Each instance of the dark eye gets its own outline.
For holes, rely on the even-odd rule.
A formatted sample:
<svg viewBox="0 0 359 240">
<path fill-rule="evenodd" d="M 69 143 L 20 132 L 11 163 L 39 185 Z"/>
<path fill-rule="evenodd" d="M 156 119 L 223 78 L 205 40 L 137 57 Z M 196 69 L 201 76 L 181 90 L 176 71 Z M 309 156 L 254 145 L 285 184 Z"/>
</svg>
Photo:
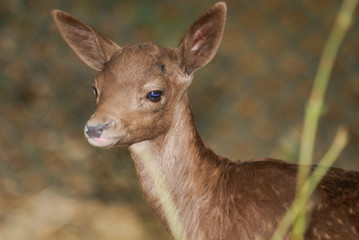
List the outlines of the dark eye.
<svg viewBox="0 0 359 240">
<path fill-rule="evenodd" d="M 163 95 L 163 91 L 158 90 L 156 91 L 152 91 L 147 94 L 147 99 L 153 102 L 157 102 L 161 100 Z"/>
<path fill-rule="evenodd" d="M 94 85 L 93 87 L 93 93 L 97 98 L 98 94 L 97 89 Z"/>
</svg>

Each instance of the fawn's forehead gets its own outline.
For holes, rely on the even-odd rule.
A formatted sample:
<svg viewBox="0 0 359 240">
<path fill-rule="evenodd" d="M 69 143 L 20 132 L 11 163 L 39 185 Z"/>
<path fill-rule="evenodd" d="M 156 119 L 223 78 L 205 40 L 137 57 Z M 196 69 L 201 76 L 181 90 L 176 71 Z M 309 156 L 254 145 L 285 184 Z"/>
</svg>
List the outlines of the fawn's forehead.
<svg viewBox="0 0 359 240">
<path fill-rule="evenodd" d="M 108 78 L 110 77 L 120 83 L 136 82 L 142 84 L 154 77 L 159 78 L 165 77 L 170 72 L 171 68 L 170 64 L 176 61 L 174 52 L 172 49 L 160 47 L 152 43 L 142 43 L 144 44 L 129 45 L 124 47 L 116 53 L 108 63 L 107 63 L 102 75 L 103 77 Z"/>
</svg>

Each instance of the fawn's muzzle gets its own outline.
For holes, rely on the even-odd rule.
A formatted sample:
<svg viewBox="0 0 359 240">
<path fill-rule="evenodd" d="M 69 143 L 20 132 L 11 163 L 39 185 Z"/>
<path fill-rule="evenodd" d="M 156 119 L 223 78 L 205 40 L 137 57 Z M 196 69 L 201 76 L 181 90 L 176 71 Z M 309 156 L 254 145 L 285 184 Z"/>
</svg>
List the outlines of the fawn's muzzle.
<svg viewBox="0 0 359 240">
<path fill-rule="evenodd" d="M 103 123 L 95 126 L 92 126 L 87 124 L 86 127 L 85 131 L 86 135 L 90 138 L 100 138 L 103 132 L 109 125 L 108 123 Z"/>
</svg>

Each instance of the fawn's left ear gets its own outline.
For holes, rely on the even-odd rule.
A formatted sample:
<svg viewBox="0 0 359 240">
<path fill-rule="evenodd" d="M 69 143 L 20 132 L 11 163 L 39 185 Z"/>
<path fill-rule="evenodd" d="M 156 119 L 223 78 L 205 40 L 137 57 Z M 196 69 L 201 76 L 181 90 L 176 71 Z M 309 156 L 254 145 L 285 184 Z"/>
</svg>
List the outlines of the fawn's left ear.
<svg viewBox="0 0 359 240">
<path fill-rule="evenodd" d="M 227 8 L 225 2 L 218 2 L 204 12 L 190 27 L 187 31 L 183 39 L 177 48 L 180 61 L 180 67 L 186 74 L 190 74 L 203 67 L 210 62 L 215 55 L 222 39 L 226 17 Z"/>
</svg>

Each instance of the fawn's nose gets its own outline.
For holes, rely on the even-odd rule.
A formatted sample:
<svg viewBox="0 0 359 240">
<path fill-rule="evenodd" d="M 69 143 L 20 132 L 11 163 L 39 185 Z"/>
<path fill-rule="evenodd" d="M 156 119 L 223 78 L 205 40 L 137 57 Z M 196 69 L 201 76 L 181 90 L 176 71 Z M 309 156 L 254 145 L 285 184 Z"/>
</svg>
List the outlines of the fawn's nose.
<svg viewBox="0 0 359 240">
<path fill-rule="evenodd" d="M 95 126 L 92 126 L 88 124 L 86 124 L 86 127 L 85 132 L 88 137 L 93 138 L 100 138 L 103 132 L 109 125 L 109 123 L 102 123 Z"/>
</svg>

